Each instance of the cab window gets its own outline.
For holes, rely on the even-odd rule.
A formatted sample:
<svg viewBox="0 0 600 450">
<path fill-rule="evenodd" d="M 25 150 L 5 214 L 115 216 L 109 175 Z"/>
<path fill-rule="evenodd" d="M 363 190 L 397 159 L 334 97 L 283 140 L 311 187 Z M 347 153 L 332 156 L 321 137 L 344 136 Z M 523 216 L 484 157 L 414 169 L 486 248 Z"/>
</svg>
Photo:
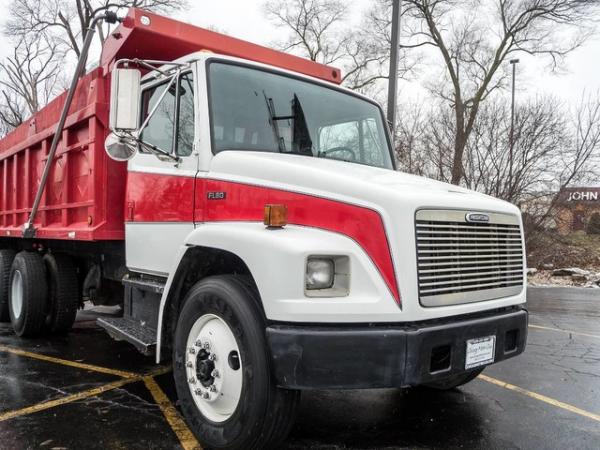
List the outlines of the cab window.
<svg viewBox="0 0 600 450">
<path fill-rule="evenodd" d="M 189 156 L 192 152 L 194 140 L 194 89 L 193 76 L 191 72 L 186 72 L 180 76 L 176 83 L 169 86 L 170 79 L 152 86 L 143 91 L 142 98 L 142 112 L 141 123 L 143 123 L 157 104 L 159 105 L 141 134 L 142 140 L 157 147 L 162 150 L 169 153 L 175 153 L 180 156 Z M 147 152 L 141 147 L 140 152 Z"/>
</svg>

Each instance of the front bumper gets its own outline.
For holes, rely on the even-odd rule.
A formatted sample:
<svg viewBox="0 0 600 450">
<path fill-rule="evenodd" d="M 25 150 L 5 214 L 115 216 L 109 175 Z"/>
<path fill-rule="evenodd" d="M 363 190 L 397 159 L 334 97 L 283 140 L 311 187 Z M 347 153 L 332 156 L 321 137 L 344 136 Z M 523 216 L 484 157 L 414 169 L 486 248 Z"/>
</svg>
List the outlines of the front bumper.
<svg viewBox="0 0 600 450">
<path fill-rule="evenodd" d="M 465 372 L 466 340 L 493 335 L 496 339 L 494 363 L 521 354 L 526 346 L 528 315 L 526 309 L 513 307 L 497 311 L 433 321 L 395 325 L 374 325 L 352 326 L 338 325 L 326 326 L 272 325 L 267 328 L 267 337 L 277 382 L 280 387 L 292 389 L 350 389 L 385 388 L 413 386 L 439 380 Z"/>
</svg>

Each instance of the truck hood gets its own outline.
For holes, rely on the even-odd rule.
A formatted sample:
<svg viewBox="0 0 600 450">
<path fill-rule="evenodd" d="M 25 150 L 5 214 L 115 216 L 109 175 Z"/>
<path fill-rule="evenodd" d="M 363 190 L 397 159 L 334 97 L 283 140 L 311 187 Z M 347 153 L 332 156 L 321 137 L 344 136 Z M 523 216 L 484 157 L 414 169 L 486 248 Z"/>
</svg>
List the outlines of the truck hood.
<svg viewBox="0 0 600 450">
<path fill-rule="evenodd" d="M 441 306 L 430 308 L 421 306 L 419 300 L 415 228 L 416 212 L 421 209 L 436 210 L 458 210 L 468 212 L 493 212 L 514 215 L 519 220 L 519 210 L 515 206 L 503 201 L 459 187 L 391 170 L 375 168 L 352 163 L 293 155 L 239 151 L 224 151 L 213 157 L 208 178 L 236 182 L 311 195 L 365 207 L 378 212 L 383 222 L 396 280 L 402 299 L 402 307 L 398 306 L 381 278 L 382 294 L 392 311 L 397 311 L 389 318 L 409 317 L 413 320 L 423 320 L 452 315 L 467 314 L 486 308 L 496 308 L 524 302 L 524 295 L 486 301 L 485 306 L 480 302 Z M 365 230 L 368 234 L 373 230 Z"/>
<path fill-rule="evenodd" d="M 352 163 L 290 154 L 244 151 L 225 151 L 218 154 L 212 159 L 209 177 L 288 190 L 369 206 L 384 213 L 391 213 L 390 208 L 396 209 L 401 206 L 415 209 L 426 207 L 439 207 L 462 208 L 518 214 L 518 209 L 513 205 L 486 195 L 457 186 L 401 172 Z"/>
</svg>

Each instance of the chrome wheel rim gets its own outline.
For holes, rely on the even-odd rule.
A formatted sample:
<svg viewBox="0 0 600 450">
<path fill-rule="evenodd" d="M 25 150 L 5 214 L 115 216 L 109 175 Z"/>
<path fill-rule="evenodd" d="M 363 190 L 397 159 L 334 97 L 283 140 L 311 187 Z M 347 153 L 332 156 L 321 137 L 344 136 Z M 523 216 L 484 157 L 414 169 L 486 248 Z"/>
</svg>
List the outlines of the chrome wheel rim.
<svg viewBox="0 0 600 450">
<path fill-rule="evenodd" d="M 13 275 L 11 286 L 11 305 L 13 314 L 15 319 L 18 319 L 21 315 L 23 307 L 23 283 L 22 276 L 20 271 L 16 270 Z"/>
<path fill-rule="evenodd" d="M 196 320 L 189 333 L 186 348 L 185 365 L 188 387 L 196 405 L 202 414 L 208 419 L 214 422 L 222 422 L 230 418 L 236 410 L 241 396 L 243 379 L 241 357 L 238 345 L 232 330 L 223 319 L 213 314 L 205 314 Z"/>
</svg>

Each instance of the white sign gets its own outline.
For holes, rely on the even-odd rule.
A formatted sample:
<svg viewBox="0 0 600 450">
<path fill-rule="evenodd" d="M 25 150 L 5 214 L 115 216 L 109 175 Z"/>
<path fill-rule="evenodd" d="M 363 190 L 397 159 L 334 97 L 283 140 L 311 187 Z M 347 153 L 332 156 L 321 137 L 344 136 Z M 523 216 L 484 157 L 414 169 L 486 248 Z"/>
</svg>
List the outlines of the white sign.
<svg viewBox="0 0 600 450">
<path fill-rule="evenodd" d="M 599 193 L 598 192 L 586 191 L 576 191 L 574 192 L 570 192 L 567 201 L 597 201 Z"/>
<path fill-rule="evenodd" d="M 466 354 L 465 369 L 469 369 L 483 365 L 489 364 L 494 361 L 496 336 L 489 336 L 481 338 L 468 340 L 466 344 Z"/>
</svg>

